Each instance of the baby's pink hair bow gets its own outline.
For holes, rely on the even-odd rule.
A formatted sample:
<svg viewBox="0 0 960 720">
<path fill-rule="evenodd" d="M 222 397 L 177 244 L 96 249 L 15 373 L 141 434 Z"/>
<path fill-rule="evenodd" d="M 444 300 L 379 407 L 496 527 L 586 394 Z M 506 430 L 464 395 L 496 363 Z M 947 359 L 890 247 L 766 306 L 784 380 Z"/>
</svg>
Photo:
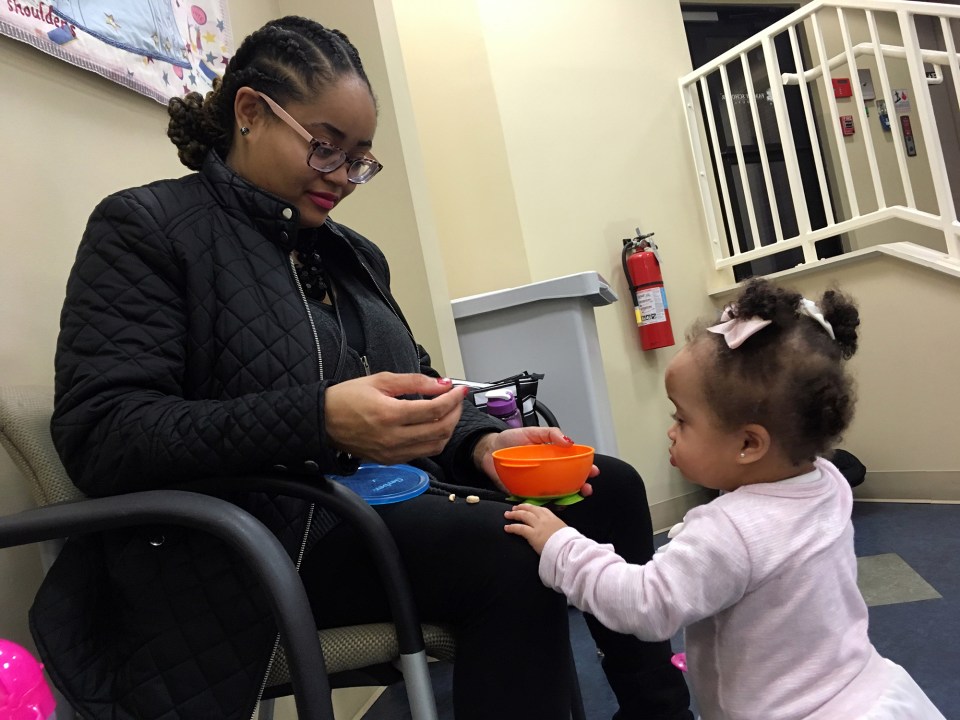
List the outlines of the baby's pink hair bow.
<svg viewBox="0 0 960 720">
<path fill-rule="evenodd" d="M 739 347 L 749 338 L 764 328 L 771 324 L 772 320 L 765 320 L 755 317 L 746 318 L 738 317 L 732 317 L 731 311 L 735 311 L 736 305 L 729 305 L 724 308 L 719 324 L 706 328 L 710 332 L 722 335 L 730 349 L 735 349 Z M 835 334 L 831 323 L 827 321 L 817 305 L 812 301 L 802 297 L 797 310 L 798 314 L 808 316 L 824 328 L 831 339 L 835 339 Z"/>
<path fill-rule="evenodd" d="M 732 317 L 731 310 L 736 308 L 732 304 L 724 308 L 719 324 L 706 328 L 710 332 L 722 335 L 730 349 L 735 349 L 739 347 L 750 337 L 773 322 L 755 317 L 748 318 Z"/>
</svg>

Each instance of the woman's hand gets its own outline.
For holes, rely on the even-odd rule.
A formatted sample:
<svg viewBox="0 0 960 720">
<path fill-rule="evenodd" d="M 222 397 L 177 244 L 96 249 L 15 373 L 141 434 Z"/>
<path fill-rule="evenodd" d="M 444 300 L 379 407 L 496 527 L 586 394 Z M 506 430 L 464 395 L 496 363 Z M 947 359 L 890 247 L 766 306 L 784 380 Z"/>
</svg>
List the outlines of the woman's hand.
<svg viewBox="0 0 960 720">
<path fill-rule="evenodd" d="M 460 418 L 466 388 L 453 386 L 449 379 L 437 379 L 421 374 L 399 374 L 383 372 L 330 385 L 325 391 L 325 428 L 327 436 L 335 447 L 361 458 L 383 464 L 396 464 L 420 457 L 432 456 L 441 452 L 450 438 Z M 397 397 L 404 395 L 434 396 L 428 399 L 408 400 Z"/>
<path fill-rule="evenodd" d="M 521 504 L 504 513 L 505 518 L 513 522 L 504 526 L 506 533 L 518 535 L 524 538 L 538 554 L 542 554 L 545 544 L 554 533 L 567 525 L 547 508 L 525 504 Z"/>
<path fill-rule="evenodd" d="M 509 492 L 499 479 L 493 463 L 492 453 L 499 449 L 521 445 L 540 444 L 553 444 L 566 447 L 576 444 L 558 428 L 532 426 L 505 430 L 501 432 L 488 434 L 482 437 L 475 447 L 473 455 L 475 465 L 483 471 L 502 492 L 509 494 Z M 580 494 L 587 498 L 592 492 L 592 486 L 586 482 L 580 489 Z M 596 477 L 600 472 L 594 464 L 588 477 Z"/>
</svg>

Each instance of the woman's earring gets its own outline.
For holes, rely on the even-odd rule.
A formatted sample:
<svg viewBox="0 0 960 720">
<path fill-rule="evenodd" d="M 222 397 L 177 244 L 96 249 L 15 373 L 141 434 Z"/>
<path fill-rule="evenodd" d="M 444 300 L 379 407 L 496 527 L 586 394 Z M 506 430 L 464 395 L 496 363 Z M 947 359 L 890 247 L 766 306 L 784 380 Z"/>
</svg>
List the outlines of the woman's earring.
<svg viewBox="0 0 960 720">
<path fill-rule="evenodd" d="M 240 129 L 240 132 L 243 137 L 244 136 L 248 135 L 250 131 L 249 127 L 243 126 Z"/>
<path fill-rule="evenodd" d="M 741 457 L 739 458 L 745 458 L 745 452 L 740 452 L 739 456 Z"/>
</svg>

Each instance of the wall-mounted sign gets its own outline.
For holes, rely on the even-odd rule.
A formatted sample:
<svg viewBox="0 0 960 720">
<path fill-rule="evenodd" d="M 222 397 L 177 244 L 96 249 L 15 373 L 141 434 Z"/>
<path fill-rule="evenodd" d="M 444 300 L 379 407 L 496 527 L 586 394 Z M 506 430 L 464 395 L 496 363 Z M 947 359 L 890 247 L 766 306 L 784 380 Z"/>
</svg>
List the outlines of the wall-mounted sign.
<svg viewBox="0 0 960 720">
<path fill-rule="evenodd" d="M 854 119 L 852 115 L 845 115 L 840 117 L 840 122 L 843 136 L 851 136 L 855 134 L 855 130 Z"/>
<path fill-rule="evenodd" d="M 893 89 L 894 101 L 894 108 L 897 115 L 902 115 L 911 112 L 911 105 L 907 89 Z"/>
</svg>

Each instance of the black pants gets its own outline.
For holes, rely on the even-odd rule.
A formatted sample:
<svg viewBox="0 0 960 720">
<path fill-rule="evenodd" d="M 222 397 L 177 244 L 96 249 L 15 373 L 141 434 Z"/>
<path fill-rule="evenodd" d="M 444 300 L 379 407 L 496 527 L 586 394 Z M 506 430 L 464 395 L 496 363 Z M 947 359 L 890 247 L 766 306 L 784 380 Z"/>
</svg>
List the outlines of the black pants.
<svg viewBox="0 0 960 720">
<path fill-rule="evenodd" d="M 452 504 L 445 495 L 426 494 L 401 503 L 376 507 L 395 537 L 409 575 L 422 620 L 453 624 L 458 646 L 453 681 L 455 713 L 458 720 L 505 718 L 569 718 L 569 644 L 566 598 L 543 586 L 538 575 L 539 558 L 523 539 L 503 532 L 505 504 L 486 500 L 470 506 L 461 496 Z M 342 523 L 322 539 L 304 560 L 301 572 L 320 628 L 389 620 L 389 610 L 372 562 L 354 532 Z M 604 656 L 604 668 L 622 705 L 618 718 L 661 720 L 688 717 L 689 698 L 682 675 L 671 665 L 669 642 L 647 643 L 609 630 L 587 614 L 587 624 Z M 632 563 L 644 563 L 653 556 L 651 522 L 643 482 L 632 467 L 612 457 L 596 456 L 600 475 L 593 480 L 594 495 L 557 512 L 564 521 L 597 541 L 613 544 L 619 554 Z"/>
</svg>

